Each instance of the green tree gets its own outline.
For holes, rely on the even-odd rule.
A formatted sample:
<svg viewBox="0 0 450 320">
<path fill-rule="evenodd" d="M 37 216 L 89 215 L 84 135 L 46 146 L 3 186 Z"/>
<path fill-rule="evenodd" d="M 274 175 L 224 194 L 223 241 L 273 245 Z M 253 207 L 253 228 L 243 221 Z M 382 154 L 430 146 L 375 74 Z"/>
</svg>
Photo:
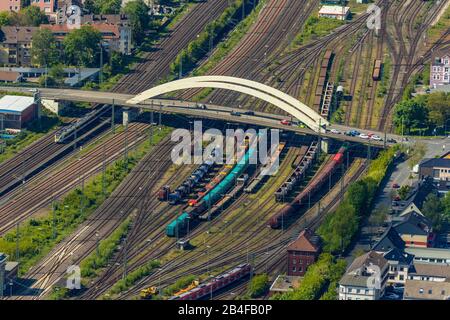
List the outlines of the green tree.
<svg viewBox="0 0 450 320">
<path fill-rule="evenodd" d="M 249 296 L 253 298 L 259 297 L 267 291 L 269 284 L 269 279 L 267 274 L 262 274 L 254 277 L 252 279 L 249 285 L 248 292 Z"/>
<path fill-rule="evenodd" d="M 143 41 L 144 37 L 144 32 L 147 28 L 149 24 L 149 14 L 148 16 L 149 7 L 141 0 L 135 0 L 127 3 L 123 9 L 123 13 L 127 14 L 132 30 L 132 35 L 135 42 L 139 44 Z"/>
<path fill-rule="evenodd" d="M 64 82 L 64 66 L 61 64 L 55 64 L 49 71 L 49 76 L 53 78 L 56 85 L 57 85 L 61 86 Z"/>
<path fill-rule="evenodd" d="M 433 193 L 427 196 L 422 208 L 422 212 L 432 223 L 434 230 L 439 232 L 441 230 L 443 222 L 443 218 L 444 206 L 438 196 Z"/>
<path fill-rule="evenodd" d="M 89 12 L 92 13 L 98 13 L 97 10 L 94 0 L 85 0 L 83 4 L 83 8 Z"/>
<path fill-rule="evenodd" d="M 427 128 L 429 113 L 424 96 L 411 99 L 402 101 L 395 106 L 393 121 L 394 124 L 398 133 L 410 133 L 411 129 Z"/>
<path fill-rule="evenodd" d="M 423 159 L 426 153 L 427 149 L 427 147 L 425 143 L 421 142 L 415 142 L 411 149 L 410 149 L 408 161 L 408 165 L 410 169 L 411 169 Z"/>
<path fill-rule="evenodd" d="M 398 194 L 401 199 L 404 200 L 406 199 L 411 189 L 410 186 L 406 185 L 402 186 L 401 186 L 398 191 Z"/>
<path fill-rule="evenodd" d="M 7 11 L 4 11 L 0 12 L 0 27 L 5 25 L 9 25 L 11 21 L 9 12 Z"/>
<path fill-rule="evenodd" d="M 446 120 L 450 115 L 450 93 L 440 92 L 434 92 L 429 95 L 427 101 L 427 106 L 429 110 L 429 116 L 430 120 L 434 125 L 439 126 L 443 126 Z"/>
<path fill-rule="evenodd" d="M 122 4 L 122 0 L 95 0 L 94 3 L 94 11 L 95 13 L 104 14 L 118 14 L 120 11 Z"/>
<path fill-rule="evenodd" d="M 59 52 L 57 47 L 57 43 L 55 38 L 50 30 L 45 28 L 37 31 L 33 36 L 31 53 L 32 57 L 32 63 L 39 66 L 51 66 L 58 62 Z"/>
<path fill-rule="evenodd" d="M 65 38 L 63 44 L 67 63 L 76 66 L 94 66 L 97 62 L 100 49 L 101 34 L 91 26 L 85 25 L 78 29 L 76 29 L 69 33 Z"/>
<path fill-rule="evenodd" d="M 374 212 L 370 215 L 369 220 L 370 224 L 375 225 L 373 226 L 378 226 L 382 225 L 385 221 L 388 215 L 388 209 L 386 206 L 375 209 Z"/>
</svg>

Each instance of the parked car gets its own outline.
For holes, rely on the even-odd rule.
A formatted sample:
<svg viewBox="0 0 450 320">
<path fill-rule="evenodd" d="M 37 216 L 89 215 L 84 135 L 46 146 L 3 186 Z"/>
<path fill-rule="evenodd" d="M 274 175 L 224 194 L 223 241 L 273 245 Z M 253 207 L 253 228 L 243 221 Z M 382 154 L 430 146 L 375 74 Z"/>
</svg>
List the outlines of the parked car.
<svg viewBox="0 0 450 320">
<path fill-rule="evenodd" d="M 395 139 L 391 138 L 387 139 L 387 142 L 390 143 L 397 143 L 397 141 Z"/>
<path fill-rule="evenodd" d="M 369 136 L 367 134 L 363 133 L 362 132 L 359 136 L 360 138 L 365 139 L 369 139 Z"/>
<path fill-rule="evenodd" d="M 197 108 L 201 109 L 205 109 L 203 110 L 207 109 L 206 105 L 204 104 L 197 104 Z"/>
<path fill-rule="evenodd" d="M 382 141 L 382 138 L 377 135 L 373 135 L 369 137 L 372 138 L 370 139 L 377 141 Z"/>
<path fill-rule="evenodd" d="M 392 292 L 388 293 L 386 293 L 384 297 L 388 299 L 395 300 L 400 299 L 400 296 L 399 295 Z"/>
<path fill-rule="evenodd" d="M 396 189 L 401 187 L 396 183 L 393 183 L 392 186 L 392 188 Z"/>
<path fill-rule="evenodd" d="M 291 121 L 284 119 L 279 122 L 283 125 L 291 125 Z"/>
<path fill-rule="evenodd" d="M 253 116 L 255 115 L 254 111 L 247 111 L 242 114 L 246 115 Z"/>
<path fill-rule="evenodd" d="M 232 111 L 231 110 L 230 115 L 235 116 L 241 116 L 241 113 L 240 112 Z"/>
<path fill-rule="evenodd" d="M 355 130 L 350 130 L 352 131 L 347 131 L 346 130 L 345 135 L 352 136 L 359 136 L 360 134 L 361 133 Z"/>
</svg>

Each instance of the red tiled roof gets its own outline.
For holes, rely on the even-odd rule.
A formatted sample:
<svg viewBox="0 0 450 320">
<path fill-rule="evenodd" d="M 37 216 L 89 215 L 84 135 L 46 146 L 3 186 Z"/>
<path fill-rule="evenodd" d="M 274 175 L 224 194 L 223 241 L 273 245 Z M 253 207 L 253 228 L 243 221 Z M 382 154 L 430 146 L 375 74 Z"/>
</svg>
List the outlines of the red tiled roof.
<svg viewBox="0 0 450 320">
<path fill-rule="evenodd" d="M 287 248 L 288 251 L 297 251 L 314 252 L 318 252 L 320 249 L 319 241 L 319 237 L 312 232 L 308 229 L 304 229 L 300 234 L 297 239 L 290 243 Z"/>
</svg>

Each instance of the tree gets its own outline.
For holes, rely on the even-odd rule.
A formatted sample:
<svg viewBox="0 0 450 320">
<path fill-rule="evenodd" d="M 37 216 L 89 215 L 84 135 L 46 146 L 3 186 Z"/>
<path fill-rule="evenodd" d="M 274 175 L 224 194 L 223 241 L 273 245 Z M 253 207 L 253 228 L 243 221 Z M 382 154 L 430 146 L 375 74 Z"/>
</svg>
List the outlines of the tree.
<svg viewBox="0 0 450 320">
<path fill-rule="evenodd" d="M 131 1 L 127 3 L 123 9 L 123 13 L 127 14 L 132 30 L 132 35 L 135 42 L 139 44 L 143 41 L 144 37 L 144 32 L 147 28 L 149 24 L 150 19 L 148 14 L 149 8 L 142 0 L 134 0 L 136 1 Z"/>
<path fill-rule="evenodd" d="M 96 64 L 100 49 L 101 34 L 91 26 L 85 25 L 78 29 L 76 29 L 69 33 L 65 38 L 63 44 L 67 63 L 76 66 L 92 66 Z"/>
<path fill-rule="evenodd" d="M 33 36 L 31 53 L 32 57 L 32 63 L 42 67 L 47 66 L 51 67 L 53 65 L 58 62 L 59 56 L 59 52 L 57 47 L 57 43 L 55 38 L 50 30 L 45 28 L 37 31 Z"/>
<path fill-rule="evenodd" d="M 401 199 L 401 200 L 405 200 L 407 197 L 411 189 L 411 187 L 407 185 L 403 185 L 405 186 L 401 186 L 398 191 L 398 194 Z"/>
<path fill-rule="evenodd" d="M 263 274 L 253 277 L 249 285 L 248 292 L 250 296 L 250 297 L 255 298 L 260 296 L 265 293 L 265 292 L 268 288 L 269 284 L 269 279 L 267 274 Z"/>
<path fill-rule="evenodd" d="M 55 64 L 49 71 L 49 76 L 52 77 L 56 85 L 62 85 L 64 82 L 64 66 L 61 64 Z"/>
<path fill-rule="evenodd" d="M 409 133 L 413 129 L 423 128 L 427 127 L 429 113 L 424 96 L 402 101 L 395 106 L 393 121 L 398 133 Z"/>
<path fill-rule="evenodd" d="M 427 101 L 427 106 L 429 110 L 429 114 L 430 120 L 433 124 L 437 126 L 441 126 L 445 125 L 445 121 L 450 115 L 450 93 L 440 92 L 434 92 L 429 95 Z"/>
<path fill-rule="evenodd" d="M 95 13 L 104 14 L 118 14 L 120 11 L 122 4 L 122 0 L 95 0 L 94 3 L 94 11 Z"/>
<path fill-rule="evenodd" d="M 95 2 L 94 0 L 85 0 L 83 4 L 83 8 L 89 12 L 92 13 L 99 13 L 95 11 L 98 9 L 96 9 Z"/>
<path fill-rule="evenodd" d="M 388 208 L 386 207 L 381 207 L 379 208 L 374 210 L 374 212 L 370 215 L 369 220 L 370 224 L 376 226 L 381 226 L 386 220 L 388 213 Z"/>
<path fill-rule="evenodd" d="M 412 170 L 414 166 L 420 162 L 424 157 L 426 153 L 427 149 L 427 145 L 422 142 L 416 142 L 412 147 L 409 153 L 408 164 L 409 168 Z"/>
<path fill-rule="evenodd" d="M 11 20 L 10 17 L 10 15 L 8 11 L 3 11 L 1 12 L 0 13 L 0 27 L 5 25 L 9 25 Z"/>
<path fill-rule="evenodd" d="M 29 6 L 20 10 L 19 19 L 21 25 L 26 26 L 39 26 L 44 23 L 48 23 L 48 19 L 44 12 L 40 10 L 40 8 L 36 6 Z"/>
<path fill-rule="evenodd" d="M 427 196 L 422 208 L 422 212 L 432 223 L 433 229 L 438 232 L 441 230 L 443 222 L 443 217 L 442 213 L 444 212 L 444 206 L 438 196 L 433 193 Z"/>
</svg>

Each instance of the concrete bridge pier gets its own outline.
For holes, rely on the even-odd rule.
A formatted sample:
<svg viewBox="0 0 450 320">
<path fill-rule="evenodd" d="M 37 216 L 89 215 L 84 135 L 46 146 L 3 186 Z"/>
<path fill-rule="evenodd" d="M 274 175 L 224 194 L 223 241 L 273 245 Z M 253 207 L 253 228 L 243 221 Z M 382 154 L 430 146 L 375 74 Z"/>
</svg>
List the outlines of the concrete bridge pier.
<svg viewBox="0 0 450 320">
<path fill-rule="evenodd" d="M 324 138 L 322 137 L 320 142 L 320 146 L 321 152 L 324 152 L 328 154 L 329 152 L 329 146 L 330 142 L 328 138 Z"/>
<path fill-rule="evenodd" d="M 123 115 L 122 119 L 122 123 L 124 126 L 128 125 L 131 121 L 135 120 L 138 115 L 138 113 L 135 108 L 123 107 L 122 110 L 122 115 Z"/>
</svg>

